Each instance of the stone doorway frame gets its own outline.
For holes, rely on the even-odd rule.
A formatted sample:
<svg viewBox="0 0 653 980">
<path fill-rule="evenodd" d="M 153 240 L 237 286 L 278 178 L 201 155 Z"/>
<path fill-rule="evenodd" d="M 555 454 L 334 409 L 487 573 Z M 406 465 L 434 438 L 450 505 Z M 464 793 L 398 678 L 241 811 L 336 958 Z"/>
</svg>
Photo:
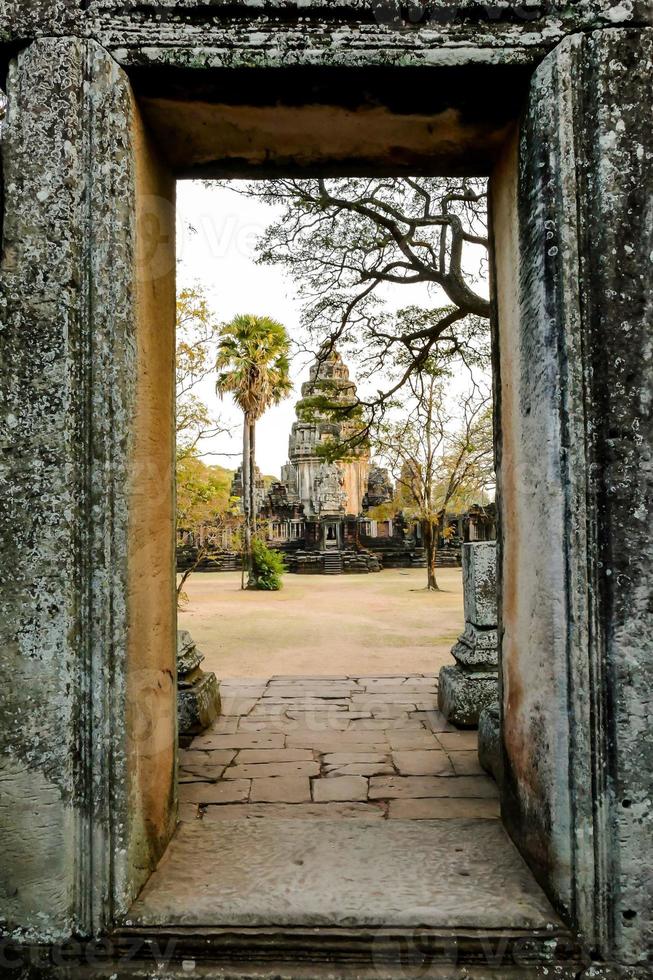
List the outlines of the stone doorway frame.
<svg viewBox="0 0 653 980">
<path fill-rule="evenodd" d="M 173 563 L 171 418 L 174 296 L 173 176 L 155 140 L 156 105 L 144 126 L 140 106 L 172 65 L 186 78 L 233 64 L 233 40 L 239 45 L 241 71 L 275 69 L 298 39 L 294 24 L 201 23 L 201 16 L 149 20 L 147 2 L 131 18 L 105 0 L 77 9 L 75 4 L 21 5 L 0 23 L 10 107 L 3 148 L 4 197 L 2 295 L 5 352 L 12 364 L 2 377 L 7 438 L 4 480 L 6 554 L 16 570 L 2 597 L 2 639 L 8 656 L 3 715 L 9 734 L 1 773 L 11 803 L 1 815 L 10 870 L 20 886 L 6 904 L 6 921 L 20 933 L 55 939 L 109 927 L 121 918 L 164 849 L 174 826 L 174 634 Z M 641 963 L 647 914 L 644 807 L 650 777 L 639 736 L 651 678 L 640 673 L 645 610 L 637 597 L 644 583 L 645 521 L 638 513 L 645 487 L 637 437 L 646 428 L 645 402 L 627 393 L 643 390 L 643 288 L 638 269 L 645 256 L 643 230 L 630 254 L 618 249 L 645 190 L 646 133 L 633 107 L 644 102 L 652 47 L 643 4 L 621 25 L 600 2 L 561 23 L 553 17 L 527 29 L 513 21 L 430 27 L 421 40 L 368 19 L 348 47 L 319 12 L 299 31 L 307 44 L 291 60 L 309 67 L 445 71 L 452 67 L 470 79 L 479 62 L 492 78 L 509 65 L 524 69 L 524 107 L 518 134 L 507 124 L 495 143 L 491 129 L 465 144 L 465 127 L 439 142 L 433 171 L 453 166 L 457 145 L 478 170 L 491 160 L 498 397 L 502 599 L 502 664 L 505 770 L 502 798 L 505 824 L 558 909 L 600 960 Z M 424 146 L 385 165 L 395 174 L 424 161 Z M 224 173 L 241 174 L 257 161 L 225 163 Z M 372 169 L 360 146 L 359 172 Z M 207 147 L 199 141 L 192 172 Z M 606 346 L 625 355 L 607 359 Z"/>
</svg>

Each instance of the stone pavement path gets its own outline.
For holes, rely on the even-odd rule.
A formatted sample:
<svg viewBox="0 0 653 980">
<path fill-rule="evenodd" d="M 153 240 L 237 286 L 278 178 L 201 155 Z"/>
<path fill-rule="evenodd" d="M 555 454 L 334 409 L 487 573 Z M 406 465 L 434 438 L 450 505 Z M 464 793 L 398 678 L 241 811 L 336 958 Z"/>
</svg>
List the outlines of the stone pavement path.
<svg viewBox="0 0 653 980">
<path fill-rule="evenodd" d="M 437 676 L 419 675 L 352 677 L 273 677 L 269 679 L 231 679 L 221 684 L 223 714 L 212 727 L 180 751 L 180 819 L 216 820 L 267 817 L 284 818 L 438 819 L 443 818 L 498 818 L 498 788 L 479 766 L 476 749 L 477 733 L 461 731 L 448 724 L 437 709 Z"/>
</svg>

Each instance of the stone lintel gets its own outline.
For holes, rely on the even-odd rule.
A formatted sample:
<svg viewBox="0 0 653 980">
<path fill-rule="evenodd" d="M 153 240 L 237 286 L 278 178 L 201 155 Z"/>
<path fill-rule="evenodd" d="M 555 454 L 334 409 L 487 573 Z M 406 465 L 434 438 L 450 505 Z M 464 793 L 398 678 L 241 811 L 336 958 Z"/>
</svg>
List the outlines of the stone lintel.
<svg viewBox="0 0 653 980">
<path fill-rule="evenodd" d="M 232 60 L 240 44 L 273 59 L 284 55 L 284 37 L 296 35 L 295 44 L 288 47 L 293 59 L 307 58 L 314 47 L 324 48 L 324 57 L 341 58 L 375 44 L 390 57 L 396 50 L 423 60 L 446 53 L 455 63 L 492 58 L 536 60 L 570 34 L 587 29 L 644 27 L 650 23 L 650 7 L 647 0 L 574 0 L 551 0 L 547 4 L 504 0 L 483 4 L 470 0 L 435 0 L 422 10 L 391 0 L 345 0 L 333 5 L 321 0 L 235 0 L 227 5 L 209 5 L 198 0 L 143 0 L 137 4 L 114 0 L 5 0 L 0 13 L 0 40 L 14 41 L 66 34 L 94 39 L 107 47 L 124 45 L 121 55 L 154 59 L 154 46 L 170 47 L 172 42 L 194 48 L 211 40 L 223 45 L 225 59 L 230 46 Z M 138 52 L 140 46 L 147 47 L 150 52 Z"/>
</svg>

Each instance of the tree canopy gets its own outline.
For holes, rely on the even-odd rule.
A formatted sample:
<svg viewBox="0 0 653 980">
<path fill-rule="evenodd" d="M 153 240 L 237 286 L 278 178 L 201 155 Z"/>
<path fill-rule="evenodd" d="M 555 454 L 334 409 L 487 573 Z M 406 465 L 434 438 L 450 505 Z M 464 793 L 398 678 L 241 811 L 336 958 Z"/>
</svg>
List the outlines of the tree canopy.
<svg viewBox="0 0 653 980">
<path fill-rule="evenodd" d="M 482 289 L 487 246 L 486 183 L 478 179 L 412 178 L 377 178 L 279 179 L 247 184 L 244 192 L 283 208 L 281 216 L 268 227 L 259 243 L 258 261 L 283 267 L 296 281 L 303 304 L 303 322 L 309 342 L 316 351 L 347 345 L 358 355 L 359 377 L 384 381 L 374 394 L 360 400 L 371 416 L 378 415 L 436 349 L 439 357 L 459 358 L 471 368 L 487 364 L 490 303 Z M 390 310 L 386 302 L 388 285 L 426 286 L 427 303 Z"/>
<path fill-rule="evenodd" d="M 270 406 L 277 404 L 292 392 L 292 383 L 289 376 L 289 353 L 290 343 L 285 327 L 270 317 L 241 314 L 222 326 L 215 367 L 217 371 L 216 388 L 219 394 L 230 393 L 241 410 L 253 422 L 257 421 Z"/>
</svg>

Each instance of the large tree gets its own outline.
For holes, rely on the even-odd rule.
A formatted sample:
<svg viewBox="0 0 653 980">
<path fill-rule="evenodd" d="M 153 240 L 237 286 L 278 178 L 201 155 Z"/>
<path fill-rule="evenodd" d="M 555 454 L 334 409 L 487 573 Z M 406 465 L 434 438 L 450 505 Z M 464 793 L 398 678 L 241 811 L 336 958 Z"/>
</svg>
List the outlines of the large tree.
<svg viewBox="0 0 653 980">
<path fill-rule="evenodd" d="M 490 394 L 476 384 L 454 401 L 447 393 L 450 382 L 446 368 L 431 358 L 418 374 L 411 375 L 407 383 L 409 394 L 401 412 L 394 412 L 376 427 L 373 447 L 393 474 L 397 489 L 397 497 L 404 509 L 420 523 L 427 561 L 427 589 L 437 591 L 436 562 L 439 538 L 443 531 L 443 520 L 449 508 L 464 509 L 476 501 L 493 484 L 493 448 Z"/>
<path fill-rule="evenodd" d="M 490 304 L 482 289 L 487 258 L 486 183 L 482 180 L 431 178 L 336 178 L 328 179 L 278 179 L 247 185 L 244 192 L 284 208 L 280 217 L 269 226 L 259 242 L 259 261 L 283 266 L 298 284 L 309 343 L 317 350 L 349 345 L 358 354 L 359 376 L 374 378 L 376 393 L 361 400 L 371 420 L 379 417 L 410 376 L 420 371 L 435 351 L 439 358 L 460 358 L 473 368 L 487 359 Z M 423 299 L 396 312 L 387 308 L 388 286 L 421 287 Z"/>
<path fill-rule="evenodd" d="M 255 433 L 256 423 L 270 406 L 277 404 L 292 392 L 292 384 L 289 374 L 289 356 L 290 342 L 285 326 L 270 317 L 242 314 L 222 326 L 216 362 L 217 377 L 216 388 L 220 395 L 231 394 L 243 414 L 243 453 L 242 468 L 243 490 L 243 509 L 245 518 L 244 553 L 249 573 L 249 586 L 254 584 L 252 577 L 252 542 L 256 516 L 255 499 Z"/>
</svg>

